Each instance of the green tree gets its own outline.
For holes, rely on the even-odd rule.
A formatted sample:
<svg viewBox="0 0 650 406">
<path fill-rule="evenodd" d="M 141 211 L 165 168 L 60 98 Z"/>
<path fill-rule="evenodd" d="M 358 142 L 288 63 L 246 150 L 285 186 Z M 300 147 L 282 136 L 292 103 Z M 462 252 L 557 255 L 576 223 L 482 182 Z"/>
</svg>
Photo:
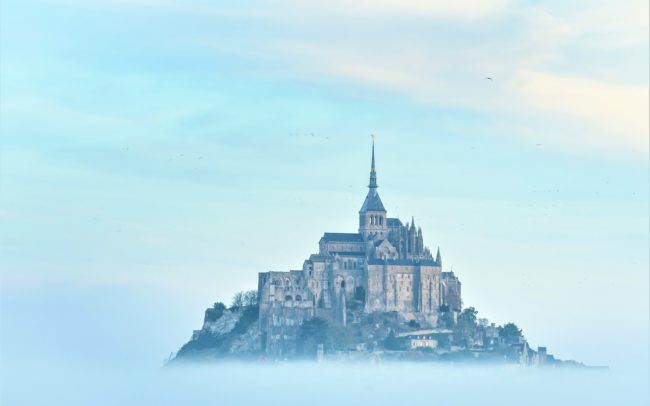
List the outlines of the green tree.
<svg viewBox="0 0 650 406">
<path fill-rule="evenodd" d="M 218 302 L 214 304 L 212 308 L 208 308 L 205 313 L 204 322 L 213 322 L 217 320 L 222 316 L 224 311 L 226 310 L 226 306 L 222 303 Z"/>
<path fill-rule="evenodd" d="M 231 308 L 236 308 L 240 307 L 244 305 L 244 292 L 238 292 L 233 296 L 231 304 Z"/>
<path fill-rule="evenodd" d="M 522 330 L 517 327 L 515 323 L 508 323 L 499 327 L 499 336 L 507 340 L 511 340 L 516 339 L 522 336 Z"/>
<path fill-rule="evenodd" d="M 478 313 L 474 307 L 468 307 L 462 311 L 458 317 L 458 328 L 456 336 L 459 340 L 463 341 L 466 343 L 475 335 L 478 329 L 477 320 L 477 315 Z"/>
<path fill-rule="evenodd" d="M 250 290 L 243 293 L 242 301 L 244 306 L 253 306 L 257 305 L 258 298 L 258 294 L 257 290 Z"/>
<path fill-rule="evenodd" d="M 316 356 L 316 348 L 318 344 L 323 344 L 326 350 L 339 349 L 347 348 L 351 342 L 351 330 L 345 327 L 338 325 L 332 325 L 322 318 L 314 317 L 303 322 L 298 333 L 297 352 L 298 354 L 308 358 L 312 358 Z"/>
<path fill-rule="evenodd" d="M 473 327 L 477 326 L 477 317 L 478 311 L 473 307 L 468 307 L 461 312 L 458 318 L 460 324 L 466 327 Z"/>
</svg>

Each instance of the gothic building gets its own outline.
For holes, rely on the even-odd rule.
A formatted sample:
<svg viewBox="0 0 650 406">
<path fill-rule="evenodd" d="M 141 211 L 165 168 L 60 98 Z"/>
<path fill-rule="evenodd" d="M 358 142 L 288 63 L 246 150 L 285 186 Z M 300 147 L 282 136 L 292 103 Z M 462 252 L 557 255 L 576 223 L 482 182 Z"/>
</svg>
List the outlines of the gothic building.
<svg viewBox="0 0 650 406">
<path fill-rule="evenodd" d="M 263 348 L 272 353 L 281 352 L 285 342 L 295 340 L 300 324 L 305 320 L 317 316 L 345 325 L 352 308 L 366 312 L 396 312 L 403 321 L 414 320 L 421 324 L 436 327 L 439 307 L 444 304 L 454 311 L 461 310 L 460 282 L 452 272 L 442 272 L 442 262 L 439 249 L 435 258 L 425 245 L 421 228 L 416 228 L 414 219 L 404 225 L 399 218 L 389 218 L 378 193 L 377 175 L 375 167 L 375 154 L 373 141 L 370 176 L 367 195 L 359 212 L 359 227 L 357 233 L 325 233 L 319 242 L 319 251 L 304 261 L 302 269 L 285 272 L 264 272 L 259 274 L 258 285 L 259 320 Z"/>
</svg>

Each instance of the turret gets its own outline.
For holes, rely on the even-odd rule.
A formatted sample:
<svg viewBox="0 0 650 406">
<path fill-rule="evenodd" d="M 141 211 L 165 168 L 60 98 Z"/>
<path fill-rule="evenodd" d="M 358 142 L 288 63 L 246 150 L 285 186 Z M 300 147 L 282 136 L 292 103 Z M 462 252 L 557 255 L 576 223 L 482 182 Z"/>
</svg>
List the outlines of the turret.
<svg viewBox="0 0 650 406">
<path fill-rule="evenodd" d="M 409 253 L 412 255 L 416 255 L 418 254 L 418 250 L 417 231 L 415 227 L 414 217 L 412 217 L 412 222 L 411 220 L 410 228 L 407 229 L 407 236 L 409 247 Z"/>
</svg>

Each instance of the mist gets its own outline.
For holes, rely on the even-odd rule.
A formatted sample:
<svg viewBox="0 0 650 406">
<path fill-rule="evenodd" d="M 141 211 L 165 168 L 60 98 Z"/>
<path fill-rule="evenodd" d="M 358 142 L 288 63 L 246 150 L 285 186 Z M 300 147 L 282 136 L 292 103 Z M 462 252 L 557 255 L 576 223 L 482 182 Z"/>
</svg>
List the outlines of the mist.
<svg viewBox="0 0 650 406">
<path fill-rule="evenodd" d="M 644 405 L 649 403 L 647 358 L 643 350 L 645 337 L 631 337 L 625 350 L 619 345 L 603 342 L 601 358 L 612 360 L 608 371 L 553 368 L 522 368 L 516 365 L 490 367 L 423 363 L 344 363 L 329 361 L 322 363 L 228 363 L 164 365 L 164 359 L 188 339 L 193 329 L 200 327 L 203 307 L 187 296 L 149 288 L 109 286 L 94 287 L 49 285 L 41 288 L 4 291 L 1 299 L 2 309 L 0 392 L 2 405 L 182 405 L 205 404 L 236 405 L 264 404 L 271 405 L 304 404 L 316 405 L 349 404 L 391 405 L 418 402 L 448 405 L 464 404 L 533 405 L 609 405 L 613 404 Z"/>
<path fill-rule="evenodd" d="M 171 368 L 127 368 L 123 367 L 99 368 L 89 365 L 67 364 L 23 364 L 10 369 L 3 369 L 3 404 L 10 405 L 193 405 L 201 404 L 244 405 L 258 404 L 277 405 L 305 404 L 316 405 L 347 404 L 390 405 L 420 402 L 424 404 L 567 405 L 648 405 L 647 375 L 601 371 L 523 369 L 516 366 L 483 367 L 447 366 L 432 364 L 351 364 L 341 363 L 307 364 L 221 364 L 176 366 Z"/>
</svg>

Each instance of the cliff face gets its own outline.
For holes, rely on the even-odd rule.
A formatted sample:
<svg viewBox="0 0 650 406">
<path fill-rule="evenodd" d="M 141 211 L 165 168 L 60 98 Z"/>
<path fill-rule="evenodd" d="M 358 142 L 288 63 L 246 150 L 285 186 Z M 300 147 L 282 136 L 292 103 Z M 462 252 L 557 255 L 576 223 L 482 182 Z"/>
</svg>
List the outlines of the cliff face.
<svg viewBox="0 0 650 406">
<path fill-rule="evenodd" d="M 259 310 L 257 306 L 244 306 L 228 309 L 218 302 L 214 307 L 206 310 L 203 327 L 194 332 L 189 342 L 182 346 L 172 361 L 186 360 L 213 359 L 223 359 L 231 357 L 240 359 L 247 356 L 254 356 L 260 352 L 260 336 L 258 322 Z"/>
<path fill-rule="evenodd" d="M 516 363 L 526 366 L 581 366 L 577 362 L 556 360 L 543 346 L 534 351 L 528 344 L 520 329 L 513 322 L 500 326 L 477 322 L 475 309 L 470 307 L 461 312 L 457 320 L 441 318 L 445 325 L 436 327 L 421 325 L 414 320 L 405 322 L 397 312 L 379 312 L 369 313 L 348 309 L 349 324 L 345 325 L 317 317 L 307 319 L 297 326 L 293 336 L 281 330 L 282 346 L 271 352 L 267 346 L 263 351 L 263 336 L 259 327 L 259 307 L 255 305 L 232 307 L 228 310 L 221 302 L 206 310 L 202 329 L 194 331 L 191 338 L 178 352 L 170 362 L 174 363 L 182 361 L 241 360 L 316 359 L 320 348 L 331 359 L 383 360 L 502 363 Z"/>
</svg>

